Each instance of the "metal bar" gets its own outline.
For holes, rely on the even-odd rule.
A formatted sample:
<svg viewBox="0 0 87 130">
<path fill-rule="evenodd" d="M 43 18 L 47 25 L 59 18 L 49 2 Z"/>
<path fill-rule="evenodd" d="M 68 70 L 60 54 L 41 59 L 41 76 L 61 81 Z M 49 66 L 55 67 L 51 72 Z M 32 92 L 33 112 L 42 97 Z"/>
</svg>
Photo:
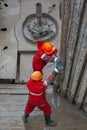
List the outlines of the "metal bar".
<svg viewBox="0 0 87 130">
<path fill-rule="evenodd" d="M 36 11 L 37 23 L 40 27 L 42 23 L 41 19 L 42 15 L 42 7 L 41 3 L 36 3 Z"/>
</svg>

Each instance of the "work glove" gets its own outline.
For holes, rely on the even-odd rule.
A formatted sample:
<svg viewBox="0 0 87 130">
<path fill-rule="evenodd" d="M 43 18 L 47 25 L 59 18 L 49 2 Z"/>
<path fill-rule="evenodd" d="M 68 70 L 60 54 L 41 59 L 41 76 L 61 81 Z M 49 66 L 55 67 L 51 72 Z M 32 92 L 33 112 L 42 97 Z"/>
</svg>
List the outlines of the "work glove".
<svg viewBox="0 0 87 130">
<path fill-rule="evenodd" d="M 54 69 L 55 72 L 57 73 L 63 70 L 65 68 L 61 65 L 56 65 L 56 67 Z"/>
<path fill-rule="evenodd" d="M 60 57 L 55 57 L 54 62 L 57 64 L 61 64 L 61 62 Z"/>
<path fill-rule="evenodd" d="M 61 71 L 65 68 L 62 66 L 56 66 L 56 69 L 59 71 Z"/>
<path fill-rule="evenodd" d="M 43 83 L 43 84 L 47 86 L 48 86 L 48 83 L 45 79 Z"/>
<path fill-rule="evenodd" d="M 62 62 L 61 63 L 61 58 L 60 57 L 56 57 L 55 60 L 57 70 L 59 70 L 59 71 L 63 69 Z"/>
</svg>

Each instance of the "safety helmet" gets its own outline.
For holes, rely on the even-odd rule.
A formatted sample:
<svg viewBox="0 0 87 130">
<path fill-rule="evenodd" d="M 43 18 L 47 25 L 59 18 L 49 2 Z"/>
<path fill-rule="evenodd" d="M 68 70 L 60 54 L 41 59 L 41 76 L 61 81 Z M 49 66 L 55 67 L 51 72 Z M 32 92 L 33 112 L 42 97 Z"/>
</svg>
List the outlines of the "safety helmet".
<svg viewBox="0 0 87 130">
<path fill-rule="evenodd" d="M 53 45 L 49 42 L 45 42 L 42 46 L 43 51 L 47 54 L 52 54 L 53 52 Z"/>
<path fill-rule="evenodd" d="M 40 71 L 36 71 L 32 73 L 31 78 L 33 80 L 38 81 L 36 80 L 41 80 L 42 79 L 42 75 Z"/>
</svg>

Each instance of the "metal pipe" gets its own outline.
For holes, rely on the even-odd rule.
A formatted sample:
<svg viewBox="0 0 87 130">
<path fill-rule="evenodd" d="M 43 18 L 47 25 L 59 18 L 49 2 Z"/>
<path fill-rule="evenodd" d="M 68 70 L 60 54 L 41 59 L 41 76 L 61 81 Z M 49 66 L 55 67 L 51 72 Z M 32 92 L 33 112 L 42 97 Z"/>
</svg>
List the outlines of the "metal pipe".
<svg viewBox="0 0 87 130">
<path fill-rule="evenodd" d="M 36 3 L 36 15 L 37 19 L 37 23 L 40 27 L 42 24 L 41 18 L 42 16 L 42 4 L 40 3 Z"/>
</svg>

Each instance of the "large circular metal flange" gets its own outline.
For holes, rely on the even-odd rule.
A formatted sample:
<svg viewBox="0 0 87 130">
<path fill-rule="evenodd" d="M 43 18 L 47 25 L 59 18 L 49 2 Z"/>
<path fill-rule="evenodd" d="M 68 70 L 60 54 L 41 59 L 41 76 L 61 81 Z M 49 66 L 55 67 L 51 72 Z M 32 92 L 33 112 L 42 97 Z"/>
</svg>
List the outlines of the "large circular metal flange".
<svg viewBox="0 0 87 130">
<path fill-rule="evenodd" d="M 42 27 L 40 28 L 39 26 L 35 25 L 35 24 L 37 20 L 36 14 L 32 14 L 26 17 L 24 23 L 23 21 L 22 31 L 25 38 L 29 41 L 34 43 L 39 40 L 42 41 L 50 41 L 55 38 L 56 38 L 56 37 L 58 33 L 58 24 L 56 20 L 51 16 L 45 13 L 42 13 L 42 18 L 41 16 L 42 22 Z M 40 31 L 43 27 L 44 25 L 44 28 L 42 32 Z M 35 27 L 32 26 L 37 26 Z"/>
</svg>

